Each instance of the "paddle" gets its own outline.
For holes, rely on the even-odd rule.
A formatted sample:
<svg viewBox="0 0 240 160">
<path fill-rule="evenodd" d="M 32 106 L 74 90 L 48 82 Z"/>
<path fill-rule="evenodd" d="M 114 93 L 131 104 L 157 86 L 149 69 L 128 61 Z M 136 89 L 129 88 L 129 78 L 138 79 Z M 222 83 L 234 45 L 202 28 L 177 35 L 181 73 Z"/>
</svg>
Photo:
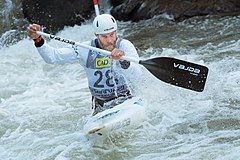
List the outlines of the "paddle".
<svg viewBox="0 0 240 160">
<path fill-rule="evenodd" d="M 177 59 L 168 57 L 158 57 L 145 60 L 141 60 L 139 61 L 136 59 L 129 57 L 123 56 L 122 59 L 125 60 L 137 63 L 142 65 L 158 79 L 170 84 L 180 87 L 188 89 L 199 92 L 203 92 L 208 73 L 208 68 L 204 66 L 192 63 Z M 70 40 L 64 39 L 60 37 L 38 31 L 36 33 L 45 37 L 66 43 L 79 46 L 85 48 L 108 55 L 111 55 L 111 52 L 105 50 L 82 44 L 81 43 Z"/>
<path fill-rule="evenodd" d="M 170 84 L 188 89 L 200 92 L 202 92 L 204 89 L 208 73 L 208 68 L 204 66 L 192 63 L 177 59 L 168 57 L 156 57 L 158 58 L 154 58 L 146 60 L 140 60 L 139 63 L 141 64 L 151 72 L 154 76 L 163 81 Z"/>
</svg>

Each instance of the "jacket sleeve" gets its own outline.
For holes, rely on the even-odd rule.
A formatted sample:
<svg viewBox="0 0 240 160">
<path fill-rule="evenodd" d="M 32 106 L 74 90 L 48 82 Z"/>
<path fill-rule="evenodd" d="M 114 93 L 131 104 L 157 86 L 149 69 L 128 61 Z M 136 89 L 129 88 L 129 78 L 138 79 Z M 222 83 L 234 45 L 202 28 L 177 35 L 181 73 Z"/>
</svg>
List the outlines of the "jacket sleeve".
<svg viewBox="0 0 240 160">
<path fill-rule="evenodd" d="M 125 39 L 121 39 L 123 40 L 121 41 L 119 49 L 123 51 L 124 52 L 126 57 L 131 57 L 129 58 L 136 59 L 138 62 L 139 60 L 139 56 L 136 49 L 133 44 L 129 41 Z M 121 65 L 129 65 L 129 67 L 125 67 L 125 69 L 127 69 L 133 64 L 135 63 L 133 62 L 129 62 L 125 60 L 123 60 Z M 124 68 L 123 66 L 122 68 Z"/>
<path fill-rule="evenodd" d="M 119 49 L 125 52 L 125 55 L 128 57 L 130 57 L 134 59 L 139 60 L 139 56 L 137 52 L 135 47 L 134 46 L 129 40 L 123 39 L 121 40 L 123 41 L 121 41 Z"/>
<path fill-rule="evenodd" d="M 40 55 L 44 60 L 46 63 L 53 64 L 61 64 L 65 63 L 78 59 L 79 56 L 76 47 L 70 45 L 66 47 L 57 49 L 50 46 L 46 43 L 44 43 L 41 47 L 37 47 L 37 49 Z"/>
<path fill-rule="evenodd" d="M 136 63 L 132 62 L 130 62 L 126 61 L 130 64 L 129 65 L 127 68 L 123 68 L 123 66 L 122 65 L 122 70 L 121 68 L 123 74 L 128 78 L 134 80 L 132 79 L 137 79 L 142 73 L 142 69 L 140 65 Z M 130 57 L 137 60 L 138 62 L 139 60 L 139 56 L 136 49 L 133 44 L 129 41 L 125 39 L 123 39 L 120 44 L 120 45 L 119 49 L 125 52 L 125 56 L 128 57 Z M 127 62 L 122 61 L 125 63 Z"/>
</svg>

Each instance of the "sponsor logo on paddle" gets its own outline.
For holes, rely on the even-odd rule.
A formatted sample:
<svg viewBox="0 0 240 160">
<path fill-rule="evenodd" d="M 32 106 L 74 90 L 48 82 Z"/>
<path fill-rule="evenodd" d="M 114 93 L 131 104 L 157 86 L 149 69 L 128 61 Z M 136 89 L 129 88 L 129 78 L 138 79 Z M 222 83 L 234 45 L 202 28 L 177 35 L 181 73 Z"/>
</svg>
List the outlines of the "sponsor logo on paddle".
<svg viewBox="0 0 240 160">
<path fill-rule="evenodd" d="M 75 42 L 73 41 L 68 40 L 58 37 L 54 35 L 50 35 L 50 38 L 53 39 L 63 42 L 70 44 L 75 45 Z"/>
<path fill-rule="evenodd" d="M 190 72 L 190 74 L 197 75 L 200 73 L 200 69 L 189 66 L 186 66 L 182 64 L 177 63 L 173 63 L 174 68 L 178 68 L 182 70 L 184 70 Z"/>
</svg>

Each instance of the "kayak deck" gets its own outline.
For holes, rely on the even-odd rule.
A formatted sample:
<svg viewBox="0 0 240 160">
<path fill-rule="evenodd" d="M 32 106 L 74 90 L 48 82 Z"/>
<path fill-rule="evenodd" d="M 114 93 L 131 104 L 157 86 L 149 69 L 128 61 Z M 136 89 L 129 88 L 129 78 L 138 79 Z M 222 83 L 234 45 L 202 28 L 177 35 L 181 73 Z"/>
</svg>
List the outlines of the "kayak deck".
<svg viewBox="0 0 240 160">
<path fill-rule="evenodd" d="M 134 128 L 138 126 L 146 117 L 145 112 L 145 108 L 142 103 L 142 99 L 134 97 L 132 98 L 127 100 L 121 104 L 118 105 L 110 109 L 105 110 L 89 118 L 85 124 L 83 129 L 85 134 L 90 135 L 101 135 L 113 132 L 123 128 Z"/>
</svg>

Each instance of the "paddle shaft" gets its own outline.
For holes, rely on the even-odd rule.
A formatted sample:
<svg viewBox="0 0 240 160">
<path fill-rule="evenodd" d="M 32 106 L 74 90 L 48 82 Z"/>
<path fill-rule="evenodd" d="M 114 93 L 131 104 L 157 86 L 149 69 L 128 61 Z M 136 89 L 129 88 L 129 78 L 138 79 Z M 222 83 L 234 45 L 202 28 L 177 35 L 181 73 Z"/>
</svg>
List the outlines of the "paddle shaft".
<svg viewBox="0 0 240 160">
<path fill-rule="evenodd" d="M 49 37 L 48 38 L 56 40 L 62 42 L 69 44 L 75 45 L 81 47 L 88 49 L 93 51 L 100 52 L 102 53 L 110 56 L 111 54 L 111 52 L 109 51 L 94 47 L 87 45 L 81 43 L 66 39 L 59 37 L 55 35 L 49 34 L 43 32 L 37 31 L 37 34 L 41 35 L 45 37 Z M 123 56 L 121 59 L 129 61 L 136 63 L 140 63 L 139 62 L 137 59 L 130 57 Z"/>
</svg>

